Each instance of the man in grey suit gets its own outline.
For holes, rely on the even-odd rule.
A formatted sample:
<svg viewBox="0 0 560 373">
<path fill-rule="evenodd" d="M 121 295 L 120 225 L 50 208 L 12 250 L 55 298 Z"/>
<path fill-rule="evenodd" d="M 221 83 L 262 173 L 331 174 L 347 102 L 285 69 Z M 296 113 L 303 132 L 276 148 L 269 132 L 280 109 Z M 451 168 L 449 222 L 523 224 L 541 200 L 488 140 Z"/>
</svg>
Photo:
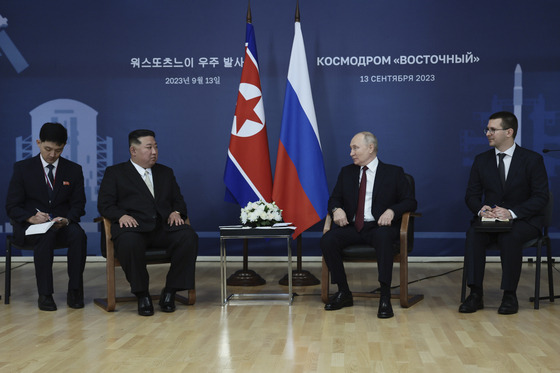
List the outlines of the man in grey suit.
<svg viewBox="0 0 560 373">
<path fill-rule="evenodd" d="M 376 249 L 381 294 L 377 316 L 381 318 L 389 318 L 394 316 L 390 300 L 390 288 L 392 277 L 393 255 L 393 244 L 398 237 L 402 214 L 416 209 L 417 203 L 413 195 L 412 188 L 401 167 L 384 163 L 377 158 L 378 148 L 377 138 L 371 132 L 360 132 L 352 138 L 350 145 L 353 163 L 342 168 L 336 184 L 328 202 L 328 208 L 335 224 L 321 239 L 320 244 L 326 264 L 332 276 L 332 281 L 338 285 L 338 291 L 325 306 L 325 310 L 331 311 L 354 305 L 347 280 L 341 254 L 342 249 L 348 245 L 361 243 L 372 244 Z"/>
<path fill-rule="evenodd" d="M 518 123 L 514 114 L 504 111 L 491 114 L 485 133 L 492 149 L 476 156 L 472 166 L 465 197 L 466 204 L 474 215 L 466 237 L 465 260 L 467 271 L 467 282 L 471 293 L 458 309 L 462 313 L 471 313 L 483 308 L 483 281 L 486 258 L 486 247 L 491 243 L 497 243 L 500 250 L 502 269 L 501 288 L 503 292 L 502 302 L 498 310 L 499 314 L 514 314 L 518 312 L 518 303 L 516 293 L 522 266 L 522 247 L 523 243 L 538 236 L 544 222 L 543 209 L 548 202 L 549 194 L 547 174 L 542 156 L 537 153 L 516 145 L 514 140 L 517 133 Z M 475 229 L 477 223 L 482 217 L 502 220 L 507 219 L 511 221 L 511 230 L 502 232 L 488 232 Z"/>
<path fill-rule="evenodd" d="M 159 302 L 162 312 L 175 312 L 175 292 L 194 288 L 195 265 L 198 247 L 198 236 L 190 225 L 186 224 L 187 208 L 172 169 L 157 163 L 158 150 L 154 132 L 150 130 L 135 130 L 129 134 L 129 142 L 130 160 L 107 168 L 100 187 L 98 198 L 98 209 L 101 215 L 112 221 L 111 232 L 114 241 L 116 255 L 131 286 L 131 291 L 138 297 L 138 314 L 144 316 L 151 316 L 154 312 L 149 290 L 149 275 L 146 267 L 145 252 L 148 247 L 166 247 L 171 256 L 171 264 Z"/>
</svg>

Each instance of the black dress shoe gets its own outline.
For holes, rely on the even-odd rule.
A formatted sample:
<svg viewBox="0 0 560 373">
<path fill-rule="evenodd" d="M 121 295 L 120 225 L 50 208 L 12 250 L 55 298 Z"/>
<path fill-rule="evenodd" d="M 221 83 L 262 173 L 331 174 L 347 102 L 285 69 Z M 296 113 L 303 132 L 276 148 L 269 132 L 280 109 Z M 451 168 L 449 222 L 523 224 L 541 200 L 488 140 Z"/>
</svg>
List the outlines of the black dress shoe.
<svg viewBox="0 0 560 373">
<path fill-rule="evenodd" d="M 163 289 L 159 300 L 159 304 L 161 311 L 170 313 L 175 311 L 175 295 L 173 292 L 169 292 L 164 289 Z"/>
<path fill-rule="evenodd" d="M 473 313 L 480 309 L 484 308 L 482 296 L 476 293 L 471 293 L 461 305 L 460 304 L 459 311 L 461 313 Z"/>
<path fill-rule="evenodd" d="M 394 315 L 392 307 L 390 301 L 390 297 L 385 296 L 381 296 L 377 316 L 379 318 L 392 318 Z"/>
<path fill-rule="evenodd" d="M 38 306 L 40 310 L 45 311 L 56 311 L 57 307 L 52 296 L 53 295 L 39 295 L 38 302 Z"/>
<path fill-rule="evenodd" d="M 74 289 L 73 290 L 69 290 L 67 294 L 67 304 L 70 308 L 77 309 L 84 308 L 84 302 L 83 291 Z"/>
<path fill-rule="evenodd" d="M 154 314 L 154 310 L 151 298 L 148 294 L 147 296 L 144 296 L 138 297 L 138 314 L 142 316 L 150 316 Z"/>
<path fill-rule="evenodd" d="M 324 308 L 326 311 L 338 310 L 344 307 L 348 307 L 353 306 L 353 298 L 351 292 L 337 292 L 330 298 L 329 303 L 326 304 Z"/>
<path fill-rule="evenodd" d="M 518 303 L 518 301 L 516 295 L 509 295 L 511 294 L 506 295 L 504 294 L 501 304 L 498 310 L 498 313 L 504 315 L 508 315 L 515 314 L 517 313 L 519 308 Z"/>
</svg>

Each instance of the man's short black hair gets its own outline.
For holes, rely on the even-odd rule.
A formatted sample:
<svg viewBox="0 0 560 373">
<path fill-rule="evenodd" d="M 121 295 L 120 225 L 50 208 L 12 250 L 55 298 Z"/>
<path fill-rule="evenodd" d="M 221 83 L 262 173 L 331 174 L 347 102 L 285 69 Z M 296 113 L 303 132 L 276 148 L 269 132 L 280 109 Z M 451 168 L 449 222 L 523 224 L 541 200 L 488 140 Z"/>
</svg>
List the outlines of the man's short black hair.
<svg viewBox="0 0 560 373">
<path fill-rule="evenodd" d="M 512 128 L 513 130 L 513 138 L 515 138 L 518 130 L 518 121 L 516 117 L 513 113 L 506 111 L 502 111 L 492 114 L 489 118 L 489 120 L 497 119 L 501 119 L 502 121 L 501 123 L 502 129 L 507 129 Z"/>
<path fill-rule="evenodd" d="M 129 147 L 133 145 L 137 145 L 141 143 L 139 139 L 139 138 L 149 136 L 151 136 L 155 138 L 155 134 L 154 131 L 145 129 L 138 129 L 129 133 L 128 139 L 129 143 Z"/>
<path fill-rule="evenodd" d="M 42 126 L 40 131 L 39 138 L 41 142 L 52 142 L 58 145 L 66 145 L 68 136 L 66 128 L 60 123 L 55 123 L 47 122 Z"/>
</svg>

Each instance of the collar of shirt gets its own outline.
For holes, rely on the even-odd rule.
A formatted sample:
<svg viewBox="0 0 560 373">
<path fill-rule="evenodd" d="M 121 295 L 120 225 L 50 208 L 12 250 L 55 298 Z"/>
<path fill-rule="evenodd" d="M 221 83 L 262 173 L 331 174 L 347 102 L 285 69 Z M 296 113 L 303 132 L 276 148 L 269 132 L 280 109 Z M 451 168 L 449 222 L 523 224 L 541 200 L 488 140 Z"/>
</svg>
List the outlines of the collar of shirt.
<svg viewBox="0 0 560 373">
<path fill-rule="evenodd" d="M 515 142 L 510 148 L 505 151 L 502 152 L 495 148 L 495 152 L 496 158 L 499 153 L 505 153 L 507 156 L 512 157 L 514 153 L 516 146 Z M 508 158 L 509 157 L 504 157 L 504 159 Z"/>
<path fill-rule="evenodd" d="M 368 167 L 368 171 L 372 171 L 375 174 L 377 168 L 379 163 L 378 157 L 376 157 L 366 166 Z"/>
<path fill-rule="evenodd" d="M 377 157 L 365 166 L 369 167 L 367 168 L 366 173 L 368 177 L 368 185 L 370 180 L 373 181 L 374 179 L 379 162 L 378 158 Z M 359 181 L 361 181 L 363 167 L 360 167 L 360 172 Z M 373 185 L 372 183 L 372 187 L 373 189 Z"/>
<path fill-rule="evenodd" d="M 499 157 L 497 156 L 499 153 L 503 153 L 507 155 L 504 158 L 504 162 L 506 181 L 509 171 L 509 170 L 514 152 L 516 147 L 516 146 L 515 142 L 512 147 L 503 152 L 501 152 L 497 149 L 495 149 L 495 153 L 496 163 L 499 167 Z"/>
<path fill-rule="evenodd" d="M 144 175 L 147 170 L 148 174 L 148 178 L 149 176 L 152 180 L 152 173 L 151 168 L 148 168 L 146 169 L 133 162 L 131 159 L 130 161 L 142 178 L 144 181 Z"/>
<path fill-rule="evenodd" d="M 366 191 L 365 205 L 364 210 L 364 221 L 368 222 L 369 221 L 374 221 L 375 219 L 372 214 L 372 208 L 371 210 L 372 203 L 374 183 L 375 183 L 376 172 L 379 162 L 378 158 L 376 156 L 370 163 L 366 165 L 368 168 L 366 171 L 367 178 Z M 361 182 L 362 172 L 360 172 L 360 180 Z"/>
<path fill-rule="evenodd" d="M 49 164 L 49 163 L 45 161 L 41 155 L 40 154 L 40 159 L 44 169 L 46 169 L 48 173 L 47 165 Z M 56 174 L 57 166 L 58 168 L 59 159 L 59 157 L 52 165 L 54 166 L 53 173 L 54 174 Z"/>
</svg>

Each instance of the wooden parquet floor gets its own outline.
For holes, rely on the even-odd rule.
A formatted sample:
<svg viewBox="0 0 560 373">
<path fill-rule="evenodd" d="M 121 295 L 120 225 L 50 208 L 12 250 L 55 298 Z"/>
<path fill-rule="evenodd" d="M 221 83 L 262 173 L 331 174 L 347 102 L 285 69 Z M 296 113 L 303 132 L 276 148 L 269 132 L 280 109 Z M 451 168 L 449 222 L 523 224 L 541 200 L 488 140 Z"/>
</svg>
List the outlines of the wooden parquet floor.
<svg viewBox="0 0 560 373">
<path fill-rule="evenodd" d="M 560 299 L 553 303 L 542 301 L 540 310 L 534 310 L 528 299 L 533 291 L 534 267 L 525 263 L 519 290 L 520 313 L 510 316 L 497 315 L 501 296 L 499 289 L 500 265 L 495 263 L 486 265 L 485 309 L 469 315 L 458 314 L 461 270 L 411 284 L 411 291 L 424 293 L 425 299 L 410 309 L 402 309 L 394 299 L 395 318 L 380 321 L 376 316 L 378 300 L 355 297 L 354 307 L 327 313 L 320 299 L 320 286 L 294 288 L 297 295 L 292 306 L 263 304 L 220 306 L 219 262 L 204 262 L 197 265 L 197 303 L 193 306 L 178 305 L 176 313 L 167 314 L 157 311 L 153 317 L 138 317 L 135 302 L 117 304 L 117 312 L 108 313 L 93 304 L 92 298 L 104 296 L 104 263 L 87 263 L 85 274 L 86 307 L 80 311 L 67 308 L 65 303 L 66 281 L 66 263 L 54 263 L 57 312 L 38 311 L 33 264 L 14 263 L 11 305 L 0 304 L 0 372 L 267 372 L 560 372 Z M 250 267 L 267 279 L 267 284 L 258 288 L 228 289 L 237 291 L 286 291 L 277 282 L 286 272 L 286 263 L 250 263 Z M 348 264 L 351 289 L 373 290 L 376 286 L 376 271 L 364 264 Z M 461 267 L 460 263 L 410 263 L 410 279 L 415 280 L 444 273 Z M 150 266 L 152 293 L 159 293 L 167 270 L 167 265 Z M 118 294 L 128 296 L 128 286 L 120 268 L 117 272 Z M 304 268 L 320 277 L 320 263 L 304 263 Z M 242 266 L 239 262 L 227 265 L 230 272 Z M 398 265 L 393 278 L 398 281 Z M 541 292 L 547 292 L 544 279 Z"/>
</svg>

